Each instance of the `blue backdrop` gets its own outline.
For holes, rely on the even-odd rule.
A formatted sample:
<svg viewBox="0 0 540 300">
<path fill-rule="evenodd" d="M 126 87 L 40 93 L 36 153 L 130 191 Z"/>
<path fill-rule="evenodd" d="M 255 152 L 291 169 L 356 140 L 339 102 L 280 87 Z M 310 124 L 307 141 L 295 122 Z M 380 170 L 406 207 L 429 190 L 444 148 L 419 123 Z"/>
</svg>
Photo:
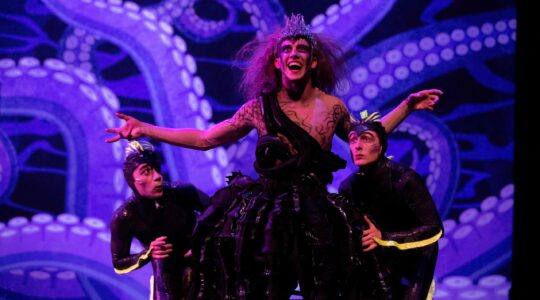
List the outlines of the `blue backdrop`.
<svg viewBox="0 0 540 300">
<path fill-rule="evenodd" d="M 348 52 L 349 77 L 337 94 L 355 115 L 362 110 L 386 112 L 413 91 L 435 87 L 445 92 L 434 112 L 415 112 L 392 134 L 388 153 L 421 173 L 433 195 L 445 225 L 436 273 L 437 287 L 436 299 L 507 299 L 511 281 L 512 235 L 514 183 L 513 179 L 516 16 L 514 1 L 388 0 L 296 1 L 259 0 L 137 0 L 23 0 L 0 2 L 0 299 L 148 299 L 150 267 L 122 276 L 114 274 L 109 253 L 108 223 L 113 212 L 130 194 L 121 171 L 124 143 L 107 144 L 104 128 L 122 125 L 113 115 L 117 110 L 162 126 L 206 128 L 232 115 L 244 100 L 236 90 L 240 72 L 232 67 L 234 54 L 249 39 L 271 32 L 290 13 L 302 13 L 315 31 L 334 36 Z M 158 144 L 167 180 L 188 180 L 210 194 L 224 184 L 225 175 L 236 170 L 255 176 L 252 166 L 256 135 L 254 131 L 238 143 L 203 152 Z M 349 160 L 348 145 L 337 138 L 332 151 Z M 329 189 L 335 191 L 341 180 L 353 170 L 351 161 L 347 170 L 339 171 Z M 135 243 L 131 250 L 141 249 Z"/>
</svg>

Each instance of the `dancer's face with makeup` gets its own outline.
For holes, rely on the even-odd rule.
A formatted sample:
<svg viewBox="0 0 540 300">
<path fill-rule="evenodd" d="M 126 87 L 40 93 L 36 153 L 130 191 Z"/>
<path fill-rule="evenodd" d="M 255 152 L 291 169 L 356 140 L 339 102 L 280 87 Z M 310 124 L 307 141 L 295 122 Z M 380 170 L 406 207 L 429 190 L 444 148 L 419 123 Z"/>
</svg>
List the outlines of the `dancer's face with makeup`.
<svg viewBox="0 0 540 300">
<path fill-rule="evenodd" d="M 381 154 L 382 150 L 382 146 L 378 136 L 375 132 L 371 130 L 367 130 L 360 133 L 360 134 L 352 130 L 348 136 L 350 149 L 353 161 L 356 166 L 362 167 L 370 164 L 374 162 L 378 159 Z"/>
</svg>

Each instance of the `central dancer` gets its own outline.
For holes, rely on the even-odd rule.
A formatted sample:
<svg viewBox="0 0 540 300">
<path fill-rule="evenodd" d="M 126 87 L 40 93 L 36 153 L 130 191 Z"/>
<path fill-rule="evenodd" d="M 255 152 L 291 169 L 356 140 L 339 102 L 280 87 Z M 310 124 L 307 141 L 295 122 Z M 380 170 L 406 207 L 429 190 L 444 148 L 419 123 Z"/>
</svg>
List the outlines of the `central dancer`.
<svg viewBox="0 0 540 300">
<path fill-rule="evenodd" d="M 288 299 L 299 282 L 303 299 L 337 299 L 339 292 L 339 275 L 352 255 L 348 252 L 351 236 L 346 220 L 344 204 L 340 197 L 328 193 L 326 187 L 332 180 L 332 172 L 345 167 L 346 162 L 330 151 L 334 134 L 346 141 L 352 118 L 342 100 L 331 95 L 344 72 L 341 49 L 327 39 L 312 33 L 300 14 L 286 18 L 285 26 L 263 40 L 254 40 L 240 49 L 239 58 L 248 60 L 241 83 L 241 89 L 249 100 L 230 118 L 206 130 L 157 127 L 123 114 L 116 115 L 127 122 L 120 128 L 108 128 L 107 132 L 116 133 L 108 142 L 145 136 L 178 146 L 203 150 L 234 142 L 245 136 L 254 128 L 258 133 L 255 168 L 260 177 L 256 181 L 237 173 L 230 177 L 228 186 L 218 191 L 212 198 L 213 203 L 201 217 L 195 234 L 194 255 L 201 262 L 194 296 L 201 299 Z M 391 131 L 412 111 L 420 109 L 432 109 L 442 92 L 434 89 L 411 94 L 382 120 L 387 131 Z"/>
</svg>

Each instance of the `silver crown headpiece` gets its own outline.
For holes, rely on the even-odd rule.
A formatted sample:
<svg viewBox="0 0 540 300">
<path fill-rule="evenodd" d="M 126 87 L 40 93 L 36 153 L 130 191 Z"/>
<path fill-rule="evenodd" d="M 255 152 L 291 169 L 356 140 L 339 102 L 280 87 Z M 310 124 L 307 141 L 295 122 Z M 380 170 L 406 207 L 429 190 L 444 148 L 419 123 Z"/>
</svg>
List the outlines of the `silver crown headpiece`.
<svg viewBox="0 0 540 300">
<path fill-rule="evenodd" d="M 317 43 L 313 34 L 309 26 L 305 24 L 304 17 L 300 14 L 293 14 L 289 17 L 285 17 L 285 26 L 281 31 L 279 41 L 283 41 L 284 39 L 301 37 L 306 39 L 311 45 L 314 50 L 317 46 Z"/>
</svg>

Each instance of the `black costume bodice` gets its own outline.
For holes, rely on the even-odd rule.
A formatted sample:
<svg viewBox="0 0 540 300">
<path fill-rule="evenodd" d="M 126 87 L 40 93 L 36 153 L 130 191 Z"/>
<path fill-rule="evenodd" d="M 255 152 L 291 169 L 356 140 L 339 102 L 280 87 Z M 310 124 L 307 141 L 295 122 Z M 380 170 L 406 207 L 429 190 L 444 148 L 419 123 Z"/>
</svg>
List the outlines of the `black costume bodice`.
<svg viewBox="0 0 540 300">
<path fill-rule="evenodd" d="M 319 143 L 307 132 L 287 117 L 281 109 L 275 95 L 263 95 L 260 99 L 263 116 L 268 134 L 260 136 L 256 148 L 256 159 L 254 166 L 260 178 L 253 180 L 237 173 L 230 177 L 227 186 L 217 191 L 212 198 L 212 205 L 198 219 L 194 249 L 201 249 L 195 253 L 201 263 L 195 290 L 199 299 L 288 299 L 299 280 L 305 299 L 337 299 L 337 274 L 349 261 L 348 245 L 352 242 L 340 205 L 339 196 L 329 194 L 325 186 L 332 181 L 332 172 L 345 167 L 346 162 L 338 156 L 322 149 Z"/>
<path fill-rule="evenodd" d="M 262 104 L 262 108 L 265 124 L 268 134 L 260 137 L 256 149 L 256 161 L 254 165 L 255 169 L 261 176 L 269 178 L 288 180 L 296 178 L 301 175 L 316 175 L 317 179 L 323 184 L 329 184 L 332 180 L 332 173 L 346 166 L 346 161 L 330 151 L 323 150 L 320 145 L 312 136 L 286 116 L 281 109 L 275 95 L 263 95 L 261 98 Z M 286 144 L 277 137 L 278 133 L 284 136 L 292 145 L 297 153 L 293 155 Z"/>
</svg>

